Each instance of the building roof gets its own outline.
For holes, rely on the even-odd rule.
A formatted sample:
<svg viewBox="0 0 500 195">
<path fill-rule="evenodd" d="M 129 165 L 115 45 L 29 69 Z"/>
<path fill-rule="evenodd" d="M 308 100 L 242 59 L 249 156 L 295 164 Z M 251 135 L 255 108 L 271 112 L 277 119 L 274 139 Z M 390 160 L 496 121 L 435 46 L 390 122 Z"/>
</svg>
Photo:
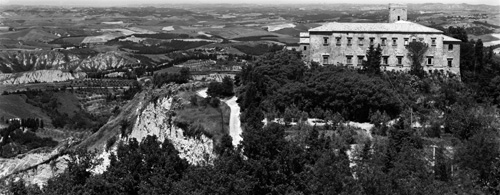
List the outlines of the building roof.
<svg viewBox="0 0 500 195">
<path fill-rule="evenodd" d="M 443 36 L 443 41 L 446 42 L 461 42 L 461 40 L 451 37 L 444 35 Z"/>
<path fill-rule="evenodd" d="M 428 27 L 418 24 L 406 21 L 399 21 L 392 23 L 328 23 L 318 27 L 310 29 L 309 32 L 368 32 L 391 33 L 431 33 L 442 34 L 443 32 L 439 30 Z"/>
</svg>

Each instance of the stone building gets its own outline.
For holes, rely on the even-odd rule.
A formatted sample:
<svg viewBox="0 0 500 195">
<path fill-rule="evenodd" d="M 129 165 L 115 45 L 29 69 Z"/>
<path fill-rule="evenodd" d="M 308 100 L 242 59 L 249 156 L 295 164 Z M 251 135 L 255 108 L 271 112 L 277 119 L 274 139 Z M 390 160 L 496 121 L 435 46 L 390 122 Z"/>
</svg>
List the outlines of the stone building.
<svg viewBox="0 0 500 195">
<path fill-rule="evenodd" d="M 445 74 L 450 73 L 460 75 L 459 63 L 460 65 L 460 40 L 444 35 L 442 31 L 411 22 L 407 21 L 407 11 L 406 6 L 390 4 L 389 7 L 389 23 L 328 23 L 318 27 L 310 29 L 306 32 L 300 33 L 300 49 L 304 60 L 308 62 L 312 61 L 317 62 L 322 65 L 345 65 L 355 67 L 361 67 L 363 60 L 366 60 L 366 54 L 370 45 L 376 46 L 380 44 L 382 51 L 382 60 L 382 70 L 409 71 L 411 64 L 408 54 L 407 45 L 412 41 L 420 41 L 428 44 L 428 49 L 423 64 L 424 70 L 430 72 L 438 71 Z"/>
</svg>

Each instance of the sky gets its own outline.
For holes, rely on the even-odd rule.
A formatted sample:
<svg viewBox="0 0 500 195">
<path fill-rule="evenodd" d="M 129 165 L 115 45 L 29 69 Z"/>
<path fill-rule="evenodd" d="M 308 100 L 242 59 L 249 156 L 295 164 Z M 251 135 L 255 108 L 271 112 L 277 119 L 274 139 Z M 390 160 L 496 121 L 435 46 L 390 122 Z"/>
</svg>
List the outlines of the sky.
<svg viewBox="0 0 500 195">
<path fill-rule="evenodd" d="M 267 0 L 0 0 L 0 4 L 43 5 L 87 5 L 113 6 L 131 4 L 156 4 L 185 3 L 193 3 L 197 4 L 210 3 L 246 3 L 269 4 L 311 4 L 326 3 L 330 4 L 337 3 L 346 3 L 369 4 L 378 4 L 401 3 L 434 3 L 461 4 L 459 3 L 476 4 L 500 5 L 500 0 L 441 0 L 437 1 L 433 0 L 425 0 L 421 1 L 409 0 L 358 0 L 354 2 L 351 0 L 275 0 L 271 1 Z"/>
</svg>

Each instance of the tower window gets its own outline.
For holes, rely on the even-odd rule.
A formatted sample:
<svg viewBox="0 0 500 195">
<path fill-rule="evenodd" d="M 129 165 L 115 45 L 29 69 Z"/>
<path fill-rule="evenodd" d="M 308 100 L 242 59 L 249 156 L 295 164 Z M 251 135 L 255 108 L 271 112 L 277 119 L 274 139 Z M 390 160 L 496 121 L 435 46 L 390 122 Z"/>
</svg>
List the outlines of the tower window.
<svg viewBox="0 0 500 195">
<path fill-rule="evenodd" d="M 305 52 L 307 50 L 307 46 L 304 46 L 303 49 Z"/>
<path fill-rule="evenodd" d="M 428 56 L 427 59 L 427 65 L 432 65 L 433 63 L 433 57 L 432 56 Z"/>
<path fill-rule="evenodd" d="M 453 44 L 449 44 L 448 46 L 448 50 L 451 51 L 453 50 Z"/>
<path fill-rule="evenodd" d="M 326 45 L 324 46 L 328 45 L 328 42 L 329 38 L 327 37 L 323 37 L 324 40 L 323 45 Z"/>
<path fill-rule="evenodd" d="M 400 16 L 398 16 L 398 21 L 400 21 Z"/>
<path fill-rule="evenodd" d="M 448 58 L 447 60 L 448 64 L 447 62 L 448 66 L 448 67 L 452 67 L 452 62 L 453 58 Z"/>
<path fill-rule="evenodd" d="M 402 65 L 402 61 L 403 57 L 401 56 L 397 56 L 397 63 L 398 65 Z"/>
<path fill-rule="evenodd" d="M 324 66 L 326 64 L 328 64 L 329 56 L 327 55 L 323 55 L 323 62 Z"/>
</svg>

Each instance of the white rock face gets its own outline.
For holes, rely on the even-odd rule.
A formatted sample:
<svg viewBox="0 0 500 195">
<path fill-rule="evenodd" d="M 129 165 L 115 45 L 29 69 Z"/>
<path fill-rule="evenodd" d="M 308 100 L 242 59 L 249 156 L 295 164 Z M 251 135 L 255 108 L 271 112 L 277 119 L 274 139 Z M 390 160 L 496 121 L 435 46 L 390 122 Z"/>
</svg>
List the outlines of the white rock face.
<svg viewBox="0 0 500 195">
<path fill-rule="evenodd" d="M 156 135 L 161 142 L 165 139 L 169 139 L 179 153 L 180 157 L 187 160 L 191 164 L 198 165 L 211 164 L 215 158 L 215 155 L 213 151 L 214 145 L 213 140 L 203 135 L 200 136 L 200 139 L 196 139 L 183 136 L 183 130 L 173 125 L 173 118 L 170 117 L 170 112 L 172 111 L 173 99 L 172 97 L 165 97 L 158 100 L 155 105 L 154 103 L 149 103 L 143 111 L 137 118 L 132 132 L 129 136 L 129 138 L 136 138 L 139 142 L 149 135 Z"/>
<path fill-rule="evenodd" d="M 57 157 L 63 150 L 68 148 L 76 142 L 72 139 L 68 139 L 62 143 L 50 152 L 31 153 L 20 155 L 14 158 L 5 159 L 0 157 L 0 179 L 13 178 L 20 178 L 24 179 L 27 183 L 39 185 L 40 186 L 45 185 L 48 180 L 49 179 L 58 174 L 63 172 L 66 169 L 67 165 L 66 159 L 69 157 L 66 155 Z M 54 157 L 58 158 L 56 158 L 49 163 L 43 163 L 46 161 Z M 33 168 L 27 171 L 22 171 L 29 168 Z"/>
<path fill-rule="evenodd" d="M 94 56 L 82 57 L 81 56 L 69 53 L 64 53 L 57 51 L 23 51 L 21 52 L 0 52 L 0 72 L 8 73 L 13 72 L 11 73 L 39 70 L 62 70 L 67 71 L 71 70 L 76 71 L 91 71 L 104 70 L 110 68 L 122 67 L 123 66 L 138 63 L 137 59 L 129 57 L 121 52 L 112 51 L 104 53 L 100 53 Z"/>
<path fill-rule="evenodd" d="M 0 72 L 0 84 L 19 84 L 34 83 L 41 82 L 39 83 L 59 82 L 72 80 L 86 77 L 86 73 L 80 72 L 72 74 L 68 72 L 64 72 L 60 70 L 39 70 L 37 71 L 24 72 L 20 73 L 2 74 Z"/>
</svg>

